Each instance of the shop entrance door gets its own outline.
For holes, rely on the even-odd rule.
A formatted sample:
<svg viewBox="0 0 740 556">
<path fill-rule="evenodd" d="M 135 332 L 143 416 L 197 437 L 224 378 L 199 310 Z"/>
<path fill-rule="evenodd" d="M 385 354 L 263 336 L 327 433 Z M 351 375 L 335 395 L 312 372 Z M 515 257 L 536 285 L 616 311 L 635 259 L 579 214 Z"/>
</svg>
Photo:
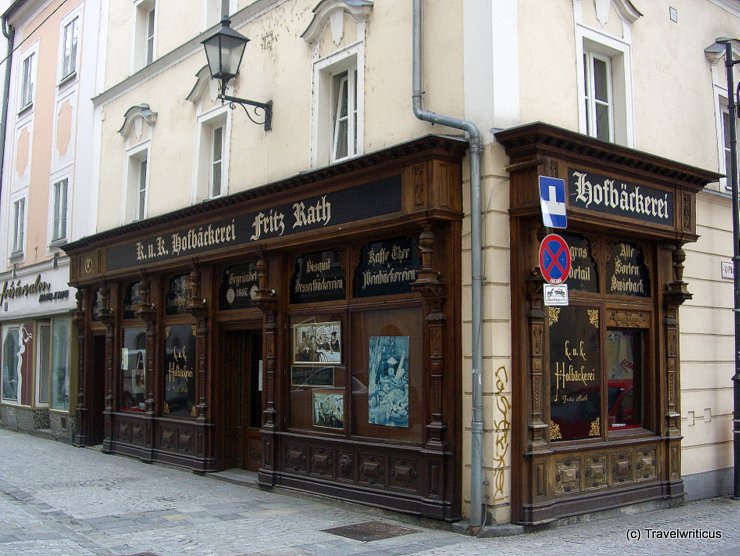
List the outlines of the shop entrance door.
<svg viewBox="0 0 740 556">
<path fill-rule="evenodd" d="M 105 336 L 101 335 L 93 336 L 93 363 L 90 375 L 87 378 L 89 388 L 86 394 L 86 398 L 85 402 L 89 413 L 90 424 L 89 441 L 89 445 L 96 445 L 102 443 L 105 433 L 105 424 L 103 412 L 105 408 L 105 371 L 106 367 Z"/>
<path fill-rule="evenodd" d="M 225 468 L 241 468 L 256 472 L 262 466 L 262 443 L 259 432 L 262 420 L 262 385 L 261 381 L 262 353 L 262 330 L 232 330 L 224 332 L 224 349 L 222 353 L 223 371 L 224 433 L 223 444 Z"/>
</svg>

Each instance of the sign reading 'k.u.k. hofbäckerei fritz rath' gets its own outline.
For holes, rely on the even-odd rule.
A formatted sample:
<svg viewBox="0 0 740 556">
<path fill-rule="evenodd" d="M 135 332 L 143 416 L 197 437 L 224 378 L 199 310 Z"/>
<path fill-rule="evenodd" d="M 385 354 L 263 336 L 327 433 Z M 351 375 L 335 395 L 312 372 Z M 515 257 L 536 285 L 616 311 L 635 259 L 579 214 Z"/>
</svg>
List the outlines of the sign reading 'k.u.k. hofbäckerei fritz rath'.
<svg viewBox="0 0 740 556">
<path fill-rule="evenodd" d="M 569 169 L 569 203 L 571 207 L 586 209 L 608 214 L 630 218 L 646 222 L 670 226 L 674 226 L 674 194 L 670 191 L 638 185 L 580 170 Z"/>
</svg>

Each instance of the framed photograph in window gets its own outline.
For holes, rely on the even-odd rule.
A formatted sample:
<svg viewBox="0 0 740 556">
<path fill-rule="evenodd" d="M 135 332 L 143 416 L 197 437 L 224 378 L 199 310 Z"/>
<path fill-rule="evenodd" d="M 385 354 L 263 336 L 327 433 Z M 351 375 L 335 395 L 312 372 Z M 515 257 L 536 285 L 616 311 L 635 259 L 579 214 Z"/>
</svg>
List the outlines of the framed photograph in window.
<svg viewBox="0 0 740 556">
<path fill-rule="evenodd" d="M 297 324 L 293 326 L 293 365 L 300 365 L 321 364 L 319 365 L 341 364 L 342 358 L 341 321 L 330 321 L 332 322 L 308 323 Z"/>
<path fill-rule="evenodd" d="M 312 393 L 312 424 L 314 427 L 335 429 L 344 429 L 344 393 L 333 390 L 314 390 Z"/>
</svg>

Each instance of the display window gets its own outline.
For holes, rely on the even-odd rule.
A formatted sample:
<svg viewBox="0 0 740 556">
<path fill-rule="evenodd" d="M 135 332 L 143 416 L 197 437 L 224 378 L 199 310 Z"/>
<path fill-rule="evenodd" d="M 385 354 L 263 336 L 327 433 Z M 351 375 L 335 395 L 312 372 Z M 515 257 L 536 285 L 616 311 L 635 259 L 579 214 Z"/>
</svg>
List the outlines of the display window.
<svg viewBox="0 0 740 556">
<path fill-rule="evenodd" d="M 146 347 L 146 327 L 124 327 L 121 354 L 121 390 L 122 394 L 121 409 L 127 411 L 144 411 L 146 407 L 145 401 L 146 397 L 146 364 L 147 360 Z"/>
<path fill-rule="evenodd" d="M 196 387 L 195 364 L 196 360 L 195 337 L 195 326 L 191 324 L 172 324 L 165 326 L 164 333 L 165 341 L 164 366 L 164 396 L 163 413 L 170 416 L 183 417 L 196 417 Z"/>
<path fill-rule="evenodd" d="M 52 322 L 52 350 L 51 397 L 50 408 L 60 410 L 68 410 L 70 399 L 70 367 L 71 359 L 70 355 L 71 337 L 71 319 L 54 319 Z"/>
<path fill-rule="evenodd" d="M 22 379 L 21 367 L 18 361 L 18 355 L 22 344 L 20 340 L 20 326 L 7 326 L 2 328 L 2 400 L 19 403 L 20 383 Z"/>
</svg>

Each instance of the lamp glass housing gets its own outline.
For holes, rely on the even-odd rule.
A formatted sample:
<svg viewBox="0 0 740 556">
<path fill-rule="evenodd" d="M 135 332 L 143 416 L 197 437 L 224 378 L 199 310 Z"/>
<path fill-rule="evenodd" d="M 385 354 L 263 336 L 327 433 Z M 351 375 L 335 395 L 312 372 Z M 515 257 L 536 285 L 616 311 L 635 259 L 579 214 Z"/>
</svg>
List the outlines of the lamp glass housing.
<svg viewBox="0 0 740 556">
<path fill-rule="evenodd" d="M 212 78 L 226 82 L 237 75 L 247 43 L 249 39 L 230 28 L 230 20 L 226 19 L 221 21 L 222 27 L 215 33 L 203 41 L 209 68 Z"/>
</svg>

